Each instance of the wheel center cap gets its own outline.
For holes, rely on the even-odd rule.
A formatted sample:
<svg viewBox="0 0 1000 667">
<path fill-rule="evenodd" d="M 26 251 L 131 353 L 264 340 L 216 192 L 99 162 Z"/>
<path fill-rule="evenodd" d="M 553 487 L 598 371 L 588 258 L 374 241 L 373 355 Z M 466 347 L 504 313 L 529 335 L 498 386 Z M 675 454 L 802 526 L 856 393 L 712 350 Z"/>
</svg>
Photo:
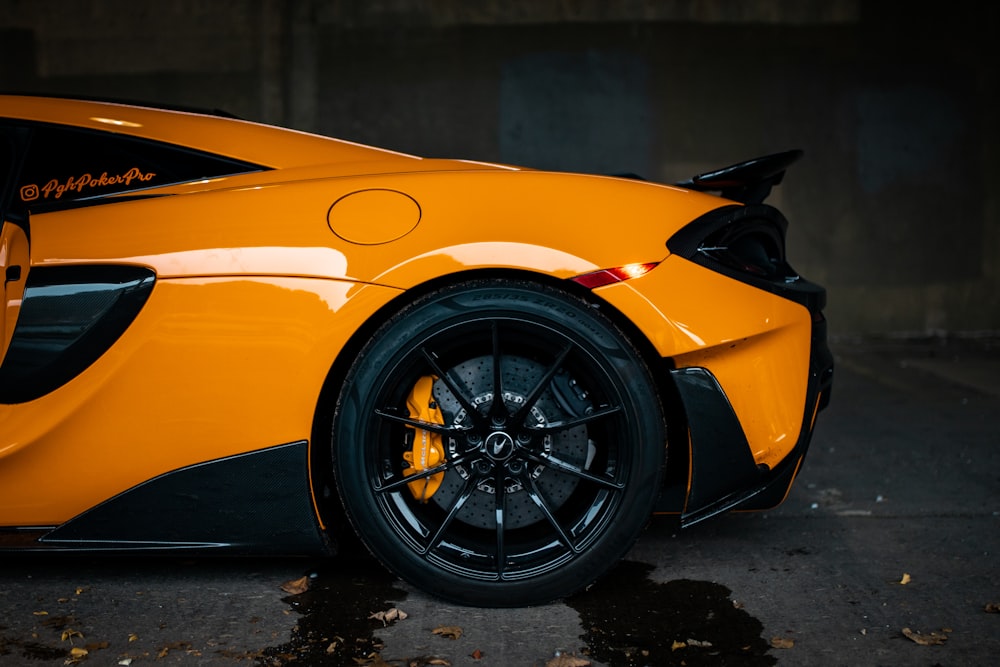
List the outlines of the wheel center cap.
<svg viewBox="0 0 1000 667">
<path fill-rule="evenodd" d="M 508 459 L 513 453 L 514 449 L 514 441 L 512 437 L 506 433 L 501 431 L 491 433 L 484 442 L 486 453 L 492 460 L 501 461 Z"/>
</svg>

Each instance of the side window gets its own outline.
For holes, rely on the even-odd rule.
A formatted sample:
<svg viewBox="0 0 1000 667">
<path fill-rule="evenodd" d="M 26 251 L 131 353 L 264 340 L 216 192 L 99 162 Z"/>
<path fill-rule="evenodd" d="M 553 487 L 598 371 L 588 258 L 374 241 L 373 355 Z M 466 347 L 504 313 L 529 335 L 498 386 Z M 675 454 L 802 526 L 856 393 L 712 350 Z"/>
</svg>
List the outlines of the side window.
<svg viewBox="0 0 1000 667">
<path fill-rule="evenodd" d="M 91 198 L 214 177 L 261 170 L 262 167 L 184 148 L 111 133 L 53 126 L 38 125 L 34 127 L 29 147 L 13 197 L 22 206 L 31 208 L 57 206 Z"/>
<path fill-rule="evenodd" d="M 8 139 L 3 132 L 3 128 L 0 128 L 0 216 L 5 210 L 6 197 L 8 192 L 13 171 L 13 164 L 14 158 L 13 151 L 13 147 Z"/>
</svg>

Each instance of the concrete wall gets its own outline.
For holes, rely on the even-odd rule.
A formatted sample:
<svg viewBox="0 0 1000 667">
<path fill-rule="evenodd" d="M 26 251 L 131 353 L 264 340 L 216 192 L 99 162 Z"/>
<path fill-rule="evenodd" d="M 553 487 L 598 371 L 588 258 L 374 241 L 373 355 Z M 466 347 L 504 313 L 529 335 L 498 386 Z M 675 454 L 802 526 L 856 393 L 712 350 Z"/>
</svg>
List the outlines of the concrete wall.
<svg viewBox="0 0 1000 667">
<path fill-rule="evenodd" d="M 0 0 L 0 89 L 107 96 L 223 108 L 247 117 L 430 156 L 460 157 L 569 170 L 639 173 L 666 182 L 759 154 L 801 146 L 807 153 L 771 199 L 791 220 L 789 243 L 794 266 L 830 289 L 829 317 L 834 334 L 1000 332 L 1000 208 L 996 191 L 998 74 L 992 63 L 1000 21 L 1000 4 L 960 0 L 945 4 L 863 0 L 626 0 L 602 3 L 597 0 L 372 0 L 365 2 L 306 0 L 176 0 L 170 3 L 115 0 Z"/>
</svg>

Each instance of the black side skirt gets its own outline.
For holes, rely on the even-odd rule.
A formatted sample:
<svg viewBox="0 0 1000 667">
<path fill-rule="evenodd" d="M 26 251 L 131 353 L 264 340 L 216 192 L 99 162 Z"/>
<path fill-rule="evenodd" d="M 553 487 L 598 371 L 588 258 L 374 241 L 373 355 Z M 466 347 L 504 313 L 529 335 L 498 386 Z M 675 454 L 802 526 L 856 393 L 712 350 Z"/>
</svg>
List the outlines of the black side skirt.
<svg viewBox="0 0 1000 667">
<path fill-rule="evenodd" d="M 307 441 L 301 441 L 212 461 L 167 473 L 132 488 L 55 528 L 40 538 L 38 547 L 60 550 L 166 550 L 189 549 L 261 554 L 313 554 L 329 552 L 313 507 L 309 486 Z"/>
</svg>

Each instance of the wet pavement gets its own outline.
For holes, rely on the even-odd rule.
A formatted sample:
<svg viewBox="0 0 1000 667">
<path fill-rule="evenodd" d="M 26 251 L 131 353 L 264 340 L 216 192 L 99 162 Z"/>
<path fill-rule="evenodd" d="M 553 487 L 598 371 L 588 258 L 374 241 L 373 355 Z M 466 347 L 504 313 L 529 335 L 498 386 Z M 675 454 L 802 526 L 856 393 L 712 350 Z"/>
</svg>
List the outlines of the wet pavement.
<svg viewBox="0 0 1000 667">
<path fill-rule="evenodd" d="M 834 346 L 838 366 L 832 406 L 822 414 L 811 452 L 792 492 L 783 506 L 765 513 L 727 515 L 680 532 L 675 519 L 658 516 L 624 562 L 598 584 L 569 600 L 527 609 L 473 609 L 444 604 L 391 577 L 365 557 L 329 560 L 0 556 L 0 665 L 92 664 L 97 665 L 450 665 L 457 666 L 634 665 L 992 665 L 1000 651 L 1000 344 L 996 337 L 975 339 L 837 341 Z M 310 590 L 294 595 L 280 587 L 305 575 Z"/>
</svg>

